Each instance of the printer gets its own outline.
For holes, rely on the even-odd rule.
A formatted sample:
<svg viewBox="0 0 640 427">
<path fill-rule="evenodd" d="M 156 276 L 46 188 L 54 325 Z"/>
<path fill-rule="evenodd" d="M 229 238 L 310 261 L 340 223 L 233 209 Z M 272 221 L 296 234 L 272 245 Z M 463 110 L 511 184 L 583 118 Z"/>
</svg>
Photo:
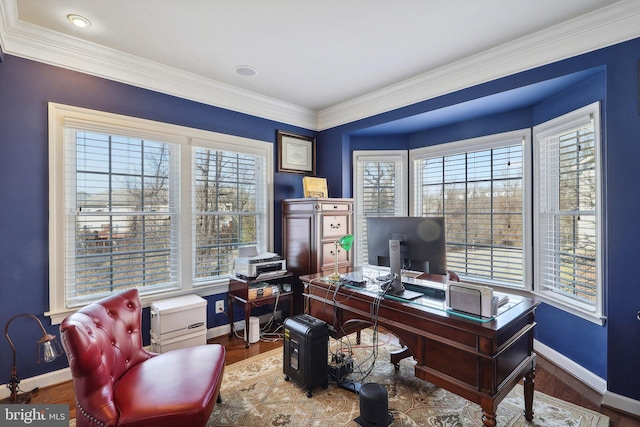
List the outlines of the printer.
<svg viewBox="0 0 640 427">
<path fill-rule="evenodd" d="M 259 254 L 254 246 L 240 249 L 239 257 L 235 258 L 233 268 L 235 276 L 247 280 L 260 280 L 273 277 L 277 277 L 286 273 L 286 260 L 282 259 L 279 255 L 269 252 Z"/>
</svg>

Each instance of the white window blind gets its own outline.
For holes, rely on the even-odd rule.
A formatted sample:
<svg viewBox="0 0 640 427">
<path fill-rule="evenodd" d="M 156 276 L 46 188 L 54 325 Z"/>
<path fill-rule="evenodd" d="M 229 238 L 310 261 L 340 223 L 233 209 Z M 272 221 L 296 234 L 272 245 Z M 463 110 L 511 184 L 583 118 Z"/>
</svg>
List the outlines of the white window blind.
<svg viewBox="0 0 640 427">
<path fill-rule="evenodd" d="M 143 288 L 177 288 L 178 255 L 178 202 L 176 181 L 180 178 L 177 169 L 177 147 L 173 144 L 70 128 L 65 129 L 66 162 L 70 166 L 66 175 L 67 211 L 67 241 L 65 294 L 69 300 L 78 302 L 107 295 L 111 292 L 134 287 Z"/>
<path fill-rule="evenodd" d="M 407 151 L 354 151 L 354 188 L 355 198 L 354 217 L 356 240 L 356 265 L 362 265 L 367 263 L 367 237 L 366 218 L 371 217 L 394 216 L 407 216 Z"/>
<path fill-rule="evenodd" d="M 536 164 L 535 209 L 536 213 L 534 246 L 536 250 L 536 291 L 545 297 L 570 306 L 575 310 L 601 317 L 600 243 L 599 186 L 600 165 L 599 126 L 599 105 L 597 103 L 534 128 L 534 153 Z"/>
<path fill-rule="evenodd" d="M 266 218 L 265 177 L 265 157 L 199 147 L 194 149 L 193 187 L 195 206 L 194 214 L 195 244 L 194 270 L 195 280 L 226 274 L 233 269 L 233 259 L 238 256 L 238 247 L 255 245 L 262 253 L 267 249 L 262 231 L 262 225 Z"/>
<path fill-rule="evenodd" d="M 524 287 L 527 261 L 524 215 L 525 207 L 525 148 L 530 132 L 524 130 L 426 148 L 412 151 L 413 202 L 412 211 L 414 216 L 445 216 L 447 248 L 447 267 L 469 281 L 487 282 L 509 286 Z"/>
</svg>

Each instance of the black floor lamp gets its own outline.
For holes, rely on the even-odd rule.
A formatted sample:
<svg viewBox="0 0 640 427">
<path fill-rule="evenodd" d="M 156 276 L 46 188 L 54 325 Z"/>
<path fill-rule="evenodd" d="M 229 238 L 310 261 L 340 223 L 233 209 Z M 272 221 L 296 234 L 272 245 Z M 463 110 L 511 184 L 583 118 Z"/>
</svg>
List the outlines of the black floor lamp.
<svg viewBox="0 0 640 427">
<path fill-rule="evenodd" d="M 17 375 L 16 356 L 16 349 L 9 335 L 9 326 L 17 317 L 29 317 L 36 321 L 40 328 L 43 335 L 37 342 L 37 358 L 36 362 L 39 363 L 43 360 L 46 362 L 51 362 L 64 353 L 55 336 L 47 333 L 40 320 L 32 314 L 23 313 L 13 316 L 7 323 L 4 330 L 5 336 L 13 352 L 13 362 L 10 380 L 7 386 L 11 393 L 9 398 L 2 401 L 0 403 L 29 403 L 31 399 L 31 392 L 22 392 L 19 387 L 20 380 Z"/>
</svg>

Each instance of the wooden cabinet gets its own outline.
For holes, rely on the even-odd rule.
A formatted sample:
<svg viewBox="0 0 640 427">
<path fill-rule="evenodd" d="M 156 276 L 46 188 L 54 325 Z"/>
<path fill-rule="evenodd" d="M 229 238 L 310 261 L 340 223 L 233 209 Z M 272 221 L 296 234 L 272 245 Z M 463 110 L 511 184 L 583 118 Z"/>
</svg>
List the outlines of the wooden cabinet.
<svg viewBox="0 0 640 427">
<path fill-rule="evenodd" d="M 324 273 L 329 274 L 333 272 L 336 247 L 334 243 L 344 235 L 353 233 L 353 200 L 345 198 L 303 198 L 301 199 L 289 199 L 283 200 L 283 254 L 287 263 L 287 269 L 297 275 L 316 273 Z M 339 270 L 344 270 L 353 265 L 351 252 L 338 247 Z"/>
<path fill-rule="evenodd" d="M 332 274 L 334 267 L 335 242 L 347 234 L 353 234 L 353 199 L 341 198 L 303 198 L 299 199 L 285 199 L 282 203 L 282 209 L 283 255 L 286 260 L 288 270 L 297 276 L 315 273 Z M 296 314 L 304 312 L 303 285 L 297 280 L 294 290 L 294 310 Z M 339 270 L 343 272 L 353 265 L 352 253 L 338 247 Z"/>
</svg>

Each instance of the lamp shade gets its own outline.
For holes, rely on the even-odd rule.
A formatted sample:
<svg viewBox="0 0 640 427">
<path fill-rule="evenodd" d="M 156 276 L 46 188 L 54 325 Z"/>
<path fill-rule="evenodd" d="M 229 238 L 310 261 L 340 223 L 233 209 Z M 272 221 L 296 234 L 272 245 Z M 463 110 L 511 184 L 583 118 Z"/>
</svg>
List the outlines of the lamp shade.
<svg viewBox="0 0 640 427">
<path fill-rule="evenodd" d="M 42 323 L 36 316 L 26 313 L 14 315 L 5 326 L 5 337 L 13 353 L 13 364 L 10 379 L 7 386 L 10 390 L 10 397 L 2 402 L 13 403 L 29 403 L 31 400 L 31 392 L 21 392 L 19 386 L 20 380 L 17 373 L 16 354 L 16 349 L 10 336 L 9 331 L 9 327 L 14 320 L 20 317 L 25 317 L 34 320 L 42 333 L 42 337 L 37 341 L 38 349 L 38 364 L 42 359 L 46 362 L 51 362 L 63 354 L 62 348 L 56 339 L 56 336 L 47 333 Z"/>
<path fill-rule="evenodd" d="M 339 246 L 347 251 L 351 250 L 353 244 L 354 238 L 353 234 L 348 234 L 343 236 L 339 239 L 337 243 Z"/>
</svg>

